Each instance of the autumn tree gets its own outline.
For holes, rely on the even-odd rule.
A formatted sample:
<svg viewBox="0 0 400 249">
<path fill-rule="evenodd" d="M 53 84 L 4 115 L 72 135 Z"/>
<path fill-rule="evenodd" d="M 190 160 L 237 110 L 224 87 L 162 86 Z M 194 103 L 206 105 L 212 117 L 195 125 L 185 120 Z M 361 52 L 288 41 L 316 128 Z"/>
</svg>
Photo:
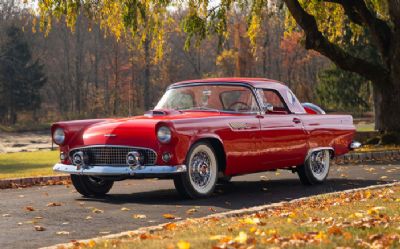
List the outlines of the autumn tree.
<svg viewBox="0 0 400 249">
<path fill-rule="evenodd" d="M 373 85 L 376 116 L 376 128 L 382 131 L 391 132 L 400 132 L 400 126 L 400 84 L 399 80 L 400 74 L 400 2 L 396 0 L 384 0 L 380 1 L 366 0 L 353 0 L 349 1 L 339 0 L 314 1 L 292 0 L 284 0 L 289 11 L 298 25 L 305 31 L 305 48 L 315 50 L 329 58 L 339 67 L 350 72 L 354 72 L 371 81 Z M 342 32 L 346 26 L 351 28 L 354 34 L 354 41 L 357 42 L 357 34 L 364 29 L 368 31 L 371 42 L 379 53 L 379 57 L 372 60 L 355 55 L 346 50 L 341 42 L 344 34 Z"/>
<path fill-rule="evenodd" d="M 329 61 L 317 52 L 307 51 L 301 46 L 302 32 L 298 30 L 285 34 L 286 9 L 282 8 L 279 0 L 261 1 L 219 1 L 208 4 L 208 1 L 167 1 L 161 2 L 153 0 L 101 0 L 96 2 L 83 0 L 60 1 L 44 0 L 39 2 L 32 22 L 35 29 L 44 31 L 35 33 L 36 45 L 40 48 L 34 51 L 44 58 L 49 79 L 42 94 L 46 97 L 45 113 L 55 113 L 66 119 L 97 117 L 106 115 L 119 116 L 130 113 L 137 114 L 154 105 L 168 84 L 185 79 L 234 75 L 250 77 L 266 77 L 288 82 L 299 98 L 311 102 L 314 98 L 314 90 L 317 80 L 317 71 L 329 65 Z"/>
</svg>

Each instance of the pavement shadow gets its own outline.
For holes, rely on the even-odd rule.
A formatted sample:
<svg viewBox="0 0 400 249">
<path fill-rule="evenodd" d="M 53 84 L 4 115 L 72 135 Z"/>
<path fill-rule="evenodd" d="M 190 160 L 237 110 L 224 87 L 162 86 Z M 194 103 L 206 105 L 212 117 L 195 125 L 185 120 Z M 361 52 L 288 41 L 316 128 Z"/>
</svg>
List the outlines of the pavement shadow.
<svg viewBox="0 0 400 249">
<path fill-rule="evenodd" d="M 371 180 L 337 179 L 329 179 L 324 184 L 311 186 L 304 186 L 296 179 L 285 179 L 281 180 L 255 181 L 237 181 L 224 185 L 217 185 L 216 192 L 211 198 L 192 200 L 182 199 L 174 189 L 160 190 L 127 194 L 111 194 L 104 198 L 97 198 L 81 199 L 87 201 L 99 201 L 118 205 L 126 203 L 137 204 L 173 206 L 173 205 L 190 206 L 210 206 L 221 207 L 227 209 L 236 209 L 249 207 L 284 201 L 315 195 L 334 192 L 344 190 L 364 187 L 374 185 L 388 183 L 387 181 Z"/>
</svg>

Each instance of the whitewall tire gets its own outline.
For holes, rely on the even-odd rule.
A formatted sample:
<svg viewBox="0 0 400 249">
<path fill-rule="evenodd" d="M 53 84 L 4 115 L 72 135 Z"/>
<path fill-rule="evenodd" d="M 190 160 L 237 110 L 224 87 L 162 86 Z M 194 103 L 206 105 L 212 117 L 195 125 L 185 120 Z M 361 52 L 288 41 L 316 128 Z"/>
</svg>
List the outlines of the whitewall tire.
<svg viewBox="0 0 400 249">
<path fill-rule="evenodd" d="M 186 161 L 187 165 L 187 172 L 184 173 L 178 176 L 174 179 L 174 183 L 176 188 L 179 193 L 185 197 L 194 198 L 199 198 L 206 197 L 210 196 L 213 192 L 218 178 L 218 161 L 215 152 L 213 148 L 209 143 L 205 142 L 198 142 L 192 146 L 190 150 L 187 155 Z"/>
<path fill-rule="evenodd" d="M 324 182 L 328 176 L 330 168 L 330 160 L 331 156 L 329 150 L 319 150 L 311 153 L 306 160 L 305 164 L 297 167 L 297 172 L 302 183 L 306 185 L 320 184 Z"/>
</svg>

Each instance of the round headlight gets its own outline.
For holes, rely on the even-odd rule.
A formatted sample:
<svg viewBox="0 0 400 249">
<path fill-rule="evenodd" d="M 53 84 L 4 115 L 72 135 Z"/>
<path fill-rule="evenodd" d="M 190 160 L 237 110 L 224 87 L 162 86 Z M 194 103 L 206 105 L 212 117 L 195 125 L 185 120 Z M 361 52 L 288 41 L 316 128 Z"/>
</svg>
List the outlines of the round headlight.
<svg viewBox="0 0 400 249">
<path fill-rule="evenodd" d="M 166 143 L 170 142 L 171 138 L 171 131 L 168 127 L 164 126 L 162 126 L 158 129 L 157 134 L 157 136 L 158 140 L 162 143 Z"/>
<path fill-rule="evenodd" d="M 53 136 L 53 140 L 56 144 L 61 145 L 65 140 L 65 134 L 63 129 L 62 128 L 58 128 L 54 131 Z"/>
</svg>

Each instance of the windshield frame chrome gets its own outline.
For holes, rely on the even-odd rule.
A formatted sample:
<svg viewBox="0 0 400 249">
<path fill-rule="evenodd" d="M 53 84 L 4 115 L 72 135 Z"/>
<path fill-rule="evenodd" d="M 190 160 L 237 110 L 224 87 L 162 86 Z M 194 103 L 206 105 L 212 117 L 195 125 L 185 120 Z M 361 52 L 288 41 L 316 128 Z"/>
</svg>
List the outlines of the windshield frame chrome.
<svg viewBox="0 0 400 249">
<path fill-rule="evenodd" d="M 183 88 L 187 87 L 202 86 L 206 85 L 213 86 L 242 86 L 249 89 L 251 92 L 257 104 L 257 107 L 258 111 L 252 112 L 240 112 L 230 111 L 218 110 L 218 112 L 223 113 L 235 114 L 250 115 L 258 115 L 262 114 L 262 107 L 260 103 L 260 101 L 256 92 L 256 88 L 254 87 L 250 84 L 243 82 L 195 82 L 191 83 L 187 83 L 179 85 L 171 85 L 165 90 L 167 91 L 173 89 Z M 213 110 L 207 110 L 191 109 L 188 109 L 184 110 L 178 110 L 183 112 L 196 111 L 211 111 L 216 112 Z"/>
</svg>

